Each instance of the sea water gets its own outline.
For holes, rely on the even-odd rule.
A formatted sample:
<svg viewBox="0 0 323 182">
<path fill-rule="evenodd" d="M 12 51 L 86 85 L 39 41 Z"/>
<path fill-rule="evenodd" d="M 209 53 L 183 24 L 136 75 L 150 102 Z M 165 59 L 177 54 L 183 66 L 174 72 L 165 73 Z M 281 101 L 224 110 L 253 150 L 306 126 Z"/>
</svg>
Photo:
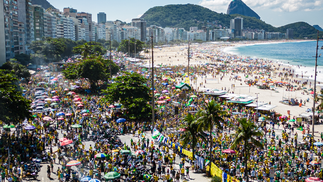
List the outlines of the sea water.
<svg viewBox="0 0 323 182">
<path fill-rule="evenodd" d="M 224 51 L 226 52 L 237 55 L 263 59 L 275 61 L 284 64 L 288 65 L 292 65 L 293 69 L 295 70 L 295 74 L 302 75 L 309 78 L 309 80 L 314 80 L 314 70 L 316 51 L 316 41 L 302 41 L 298 42 L 291 42 L 273 43 L 269 43 L 249 44 L 236 46 Z M 318 73 L 317 80 L 323 83 L 323 56 L 318 57 Z M 323 50 L 321 48 L 323 44 L 322 40 L 319 45 L 318 55 L 323 54 Z"/>
</svg>

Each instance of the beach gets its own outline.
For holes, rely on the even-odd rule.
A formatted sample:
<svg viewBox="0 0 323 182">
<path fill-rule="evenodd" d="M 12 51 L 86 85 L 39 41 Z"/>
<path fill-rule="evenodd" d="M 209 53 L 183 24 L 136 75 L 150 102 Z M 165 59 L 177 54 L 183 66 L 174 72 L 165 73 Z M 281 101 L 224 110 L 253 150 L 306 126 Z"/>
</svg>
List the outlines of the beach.
<svg viewBox="0 0 323 182">
<path fill-rule="evenodd" d="M 191 44 L 190 47 L 191 54 L 190 63 L 190 67 L 199 67 L 203 65 L 215 63 L 218 66 L 210 67 L 210 66 L 201 73 L 194 72 L 190 79 L 190 84 L 196 89 L 201 91 L 204 89 L 215 89 L 224 90 L 229 93 L 249 95 L 256 98 L 255 103 L 257 100 L 261 103 L 268 103 L 275 106 L 272 111 L 282 114 L 291 118 L 295 118 L 304 113 L 311 115 L 313 112 L 305 112 L 313 107 L 313 97 L 310 93 L 310 91 L 306 92 L 302 89 L 287 89 L 285 86 L 272 89 L 260 89 L 255 85 L 249 86 L 245 81 L 251 78 L 258 77 L 266 79 L 288 82 L 292 85 L 302 88 L 305 87 L 308 89 L 313 88 L 313 84 L 309 78 L 299 75 L 296 78 L 295 66 L 294 66 L 273 61 L 253 58 L 246 62 L 247 57 L 245 56 L 234 55 L 229 51 L 231 47 L 245 45 L 249 43 L 247 42 L 238 43 L 218 42 L 211 42 L 213 43 L 195 44 Z M 187 45 L 180 45 L 182 46 L 177 46 L 157 48 L 154 49 L 154 65 L 173 66 L 188 66 L 187 49 Z M 259 74 L 259 70 L 254 72 L 242 71 L 235 71 L 240 66 L 245 66 L 249 64 L 257 64 L 255 63 L 273 67 L 273 70 L 270 75 L 265 75 Z M 284 99 L 290 99 L 292 98 L 303 102 L 302 106 L 296 105 L 293 106 L 284 104 L 280 102 Z M 320 137 L 319 133 L 323 130 L 323 126 L 316 124 L 315 129 L 316 132 L 315 137 Z M 217 69 L 220 65 L 228 70 L 225 73 L 217 72 Z M 151 65 L 151 59 L 146 59 L 147 63 Z M 320 90 L 320 87 L 317 87 L 317 94 Z M 267 42 L 268 43 L 277 43 L 277 41 Z M 285 73 L 289 73 L 287 77 L 285 77 Z M 255 44 L 255 42 L 248 42 L 251 44 Z M 264 42 L 259 42 L 259 44 L 264 44 Z"/>
</svg>

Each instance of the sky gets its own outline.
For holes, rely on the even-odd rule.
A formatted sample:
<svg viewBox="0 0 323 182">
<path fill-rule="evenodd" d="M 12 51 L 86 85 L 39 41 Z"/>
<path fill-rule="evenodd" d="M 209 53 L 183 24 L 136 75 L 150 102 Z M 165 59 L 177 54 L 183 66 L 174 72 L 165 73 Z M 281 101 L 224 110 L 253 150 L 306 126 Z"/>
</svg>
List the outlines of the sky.
<svg viewBox="0 0 323 182">
<path fill-rule="evenodd" d="M 93 21 L 97 22 L 97 14 L 104 11 L 107 15 L 107 20 L 110 21 L 118 20 L 130 22 L 132 18 L 138 18 L 149 9 L 155 6 L 162 6 L 170 4 L 187 4 L 187 3 L 200 5 L 210 9 L 219 13 L 226 13 L 228 6 L 232 0 L 159 0 L 161 1 L 153 0 L 114 0 L 116 1 L 108 0 L 48 0 L 54 7 L 62 11 L 64 7 L 68 7 L 76 9 L 80 12 L 87 12 L 92 14 Z M 288 24 L 301 21 L 307 22 L 311 25 L 320 25 L 323 29 L 323 0 L 243 0 L 243 2 L 256 12 L 260 16 L 263 21 L 276 27 L 282 26 Z"/>
</svg>

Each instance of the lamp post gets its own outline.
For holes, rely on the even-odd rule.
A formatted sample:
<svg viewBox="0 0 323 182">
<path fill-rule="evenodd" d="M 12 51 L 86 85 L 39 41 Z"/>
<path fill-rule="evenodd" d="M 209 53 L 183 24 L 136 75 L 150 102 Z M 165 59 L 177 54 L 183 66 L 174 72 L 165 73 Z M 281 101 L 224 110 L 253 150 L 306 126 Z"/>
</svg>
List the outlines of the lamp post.
<svg viewBox="0 0 323 182">
<path fill-rule="evenodd" d="M 317 41 L 316 52 L 315 67 L 314 83 L 314 94 L 313 107 L 312 111 L 313 109 L 312 125 L 312 136 L 314 140 L 314 132 L 315 116 L 315 110 L 316 94 L 316 87 L 317 71 L 317 65 L 318 51 L 319 45 L 318 47 L 319 35 L 319 31 L 317 31 Z"/>
<path fill-rule="evenodd" d="M 135 57 L 136 60 L 136 41 L 135 39 L 134 45 Z"/>
<path fill-rule="evenodd" d="M 110 61 L 112 56 L 111 55 L 111 50 L 112 38 L 112 34 L 110 32 L 110 52 L 109 57 Z M 111 71 L 111 66 L 110 68 L 110 73 Z"/>
<path fill-rule="evenodd" d="M 155 104 L 154 101 L 154 94 L 155 96 L 154 91 L 154 63 L 153 48 L 153 33 L 151 36 L 151 45 L 152 59 L 151 58 L 152 62 L 152 125 L 154 129 L 155 112 L 154 114 L 154 111 Z"/>
<path fill-rule="evenodd" d="M 188 68 L 188 74 L 187 72 L 189 78 L 189 71 L 190 57 L 190 41 L 189 39 L 188 46 L 188 65 L 187 70 Z"/>
<path fill-rule="evenodd" d="M 258 118 L 258 114 L 259 100 L 259 96 L 258 98 L 259 93 L 255 93 L 257 96 L 257 107 L 256 112 Z M 255 120 L 256 122 L 256 118 L 255 116 Z"/>
</svg>

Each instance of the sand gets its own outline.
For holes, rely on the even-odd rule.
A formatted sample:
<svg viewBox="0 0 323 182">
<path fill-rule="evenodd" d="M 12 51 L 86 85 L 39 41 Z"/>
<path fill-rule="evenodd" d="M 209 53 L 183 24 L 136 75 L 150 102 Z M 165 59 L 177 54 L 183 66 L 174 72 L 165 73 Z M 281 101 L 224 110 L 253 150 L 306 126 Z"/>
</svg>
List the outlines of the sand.
<svg viewBox="0 0 323 182">
<path fill-rule="evenodd" d="M 286 111 L 290 110 L 290 117 L 298 117 L 301 113 L 305 113 L 307 109 L 313 107 L 313 100 L 311 95 L 307 94 L 302 90 L 296 91 L 286 91 L 286 87 L 277 87 L 275 91 L 264 89 L 259 89 L 255 86 L 249 87 L 244 81 L 245 75 L 241 74 L 237 74 L 243 79 L 240 81 L 231 79 L 229 78 L 238 75 L 229 73 L 224 75 L 222 80 L 218 79 L 221 76 L 217 75 L 213 78 L 212 74 L 203 75 L 197 75 L 197 79 L 191 81 L 191 85 L 196 89 L 206 88 L 215 89 L 226 89 L 226 91 L 233 92 L 236 94 L 244 94 L 256 97 L 258 96 L 259 102 L 271 103 L 273 105 L 277 106 L 273 110 L 284 115 L 288 115 Z M 210 50 L 212 50 L 214 56 L 219 58 L 225 56 L 235 56 L 224 52 L 223 50 L 227 47 L 241 45 L 241 43 L 236 44 L 226 43 L 205 43 L 203 44 L 194 44 L 190 46 L 192 57 L 190 60 L 190 65 L 198 65 L 207 63 L 211 63 L 211 59 L 206 57 L 210 56 Z M 188 64 L 187 51 L 187 45 L 178 46 L 158 48 L 154 48 L 154 64 L 156 65 L 160 64 L 169 66 L 182 65 L 186 66 Z M 283 97 L 288 98 L 293 98 L 305 100 L 310 99 L 307 103 L 301 107 L 287 105 L 280 103 Z M 272 79 L 280 81 L 282 77 L 279 77 L 277 73 L 282 72 L 283 67 L 284 68 L 292 71 L 292 66 L 280 65 L 280 70 L 272 72 Z M 320 137 L 319 133 L 323 131 L 323 125 L 315 125 L 315 138 Z M 277 68 L 279 64 L 274 62 L 267 61 L 267 63 Z M 151 63 L 151 54 L 146 54 L 147 60 L 146 58 L 147 63 Z M 298 78 L 294 77 L 288 77 L 288 79 L 294 80 L 307 80 L 305 79 Z M 233 61 L 228 65 L 239 64 L 246 64 L 237 61 Z M 201 50 L 205 50 L 205 53 L 201 53 L 197 54 L 197 49 Z M 236 87 L 232 88 L 233 83 Z M 311 88 L 308 84 L 306 87 Z M 246 42 L 242 43 L 246 45 Z"/>
</svg>

